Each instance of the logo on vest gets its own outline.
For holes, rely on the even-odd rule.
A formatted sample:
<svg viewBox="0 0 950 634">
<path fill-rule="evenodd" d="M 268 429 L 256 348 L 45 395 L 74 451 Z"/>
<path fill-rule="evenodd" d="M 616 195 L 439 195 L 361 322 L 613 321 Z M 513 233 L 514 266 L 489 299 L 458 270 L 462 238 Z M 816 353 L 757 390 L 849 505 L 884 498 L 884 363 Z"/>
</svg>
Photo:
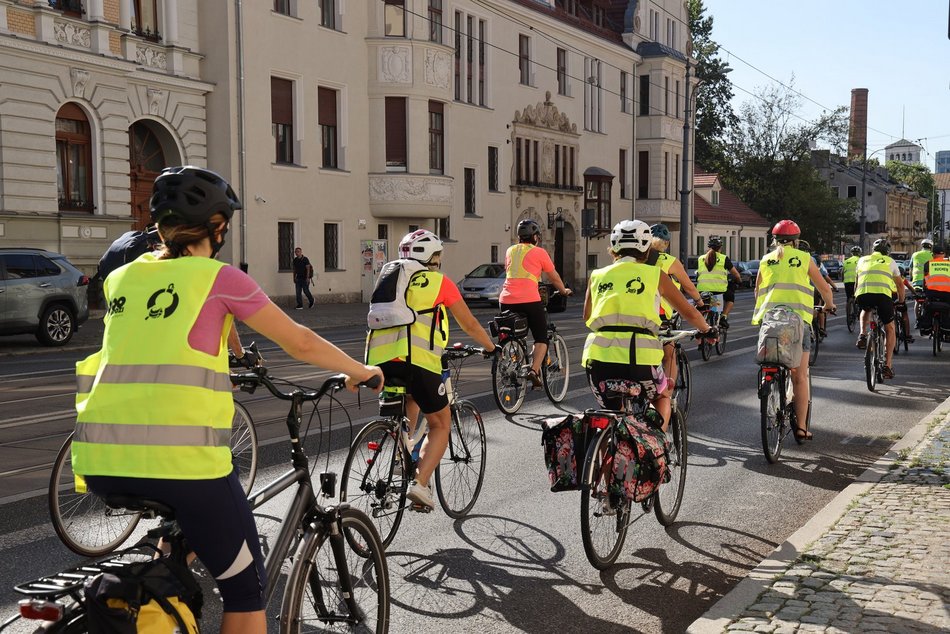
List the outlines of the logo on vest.
<svg viewBox="0 0 950 634">
<path fill-rule="evenodd" d="M 767 266 L 774 266 L 778 264 L 779 264 L 779 260 L 769 259 L 766 262 Z"/>
<path fill-rule="evenodd" d="M 411 280 L 410 286 L 414 287 L 425 288 L 429 285 L 429 279 L 424 275 L 417 275 Z"/>
<path fill-rule="evenodd" d="M 174 284 L 169 284 L 167 288 L 158 290 L 152 294 L 147 303 L 148 313 L 146 319 L 162 317 L 165 318 L 170 317 L 175 311 L 179 303 L 179 297 L 174 289 Z"/>
<path fill-rule="evenodd" d="M 794 256 L 789 259 L 789 267 L 792 268 L 798 268 L 802 266 L 802 263 L 800 258 L 796 256 Z"/>
<path fill-rule="evenodd" d="M 108 313 L 111 315 L 118 315 L 124 313 L 124 304 L 126 303 L 126 299 L 124 296 L 122 297 L 115 298 L 109 302 Z"/>
<path fill-rule="evenodd" d="M 604 293 L 610 290 L 613 290 L 613 285 L 612 281 L 607 283 L 603 283 L 598 286 L 597 291 L 599 293 Z"/>
<path fill-rule="evenodd" d="M 640 277 L 638 277 L 628 281 L 626 285 L 626 292 L 629 294 L 635 294 L 640 295 L 645 289 L 645 285 L 642 281 Z M 639 284 L 639 288 L 635 289 L 631 287 L 635 284 Z"/>
</svg>

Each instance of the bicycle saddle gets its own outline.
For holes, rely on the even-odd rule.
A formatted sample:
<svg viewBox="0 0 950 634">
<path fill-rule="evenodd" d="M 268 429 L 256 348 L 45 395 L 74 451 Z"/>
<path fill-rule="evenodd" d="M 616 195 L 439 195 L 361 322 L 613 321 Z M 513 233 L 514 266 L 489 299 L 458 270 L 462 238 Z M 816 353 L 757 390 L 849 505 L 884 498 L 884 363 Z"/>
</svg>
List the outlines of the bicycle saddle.
<svg viewBox="0 0 950 634">
<path fill-rule="evenodd" d="M 105 502 L 108 507 L 115 509 L 125 509 L 129 511 L 138 512 L 157 515 L 169 519 L 173 519 L 175 514 L 173 509 L 167 505 L 158 501 L 131 495 L 119 494 L 105 496 Z"/>
</svg>

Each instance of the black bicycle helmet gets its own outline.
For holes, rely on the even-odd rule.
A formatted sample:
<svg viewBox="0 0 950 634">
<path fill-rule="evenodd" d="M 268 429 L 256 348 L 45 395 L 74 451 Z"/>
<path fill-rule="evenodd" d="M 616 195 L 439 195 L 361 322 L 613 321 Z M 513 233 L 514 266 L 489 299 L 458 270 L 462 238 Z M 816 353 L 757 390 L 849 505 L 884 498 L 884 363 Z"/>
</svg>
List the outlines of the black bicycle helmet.
<svg viewBox="0 0 950 634">
<path fill-rule="evenodd" d="M 945 254 L 945 248 L 943 244 L 938 242 L 934 244 L 932 248 L 932 252 L 936 255 L 941 254 Z"/>
<path fill-rule="evenodd" d="M 707 244 L 707 248 L 711 248 L 717 250 L 723 246 L 723 242 L 721 238 L 717 236 L 713 236 L 708 239 Z"/>
<path fill-rule="evenodd" d="M 527 240 L 532 238 L 536 235 L 540 235 L 541 231 L 539 224 L 533 220 L 529 219 L 520 221 L 517 227 L 517 233 L 519 240 Z"/>
<path fill-rule="evenodd" d="M 671 239 L 671 235 L 669 230 L 666 224 L 658 223 L 651 226 L 650 229 L 652 237 L 665 241 L 669 242 Z"/>
<path fill-rule="evenodd" d="M 150 214 L 152 223 L 202 226 L 207 224 L 214 215 L 220 213 L 230 220 L 235 209 L 242 209 L 242 204 L 227 181 L 213 171 L 193 166 L 166 167 L 155 180 L 150 205 Z"/>
<path fill-rule="evenodd" d="M 872 251 L 880 253 L 884 255 L 888 255 L 890 249 L 890 245 L 888 241 L 884 238 L 879 238 L 873 243 L 872 247 Z"/>
</svg>

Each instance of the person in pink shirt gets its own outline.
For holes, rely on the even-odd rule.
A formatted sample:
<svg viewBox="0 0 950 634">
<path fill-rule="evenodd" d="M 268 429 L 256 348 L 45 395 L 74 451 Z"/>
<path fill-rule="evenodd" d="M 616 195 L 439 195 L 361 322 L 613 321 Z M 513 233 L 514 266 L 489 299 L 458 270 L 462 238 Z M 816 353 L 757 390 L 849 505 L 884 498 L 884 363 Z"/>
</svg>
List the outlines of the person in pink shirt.
<svg viewBox="0 0 950 634">
<path fill-rule="evenodd" d="M 546 309 L 541 300 L 539 289 L 542 274 L 545 274 L 557 290 L 566 296 L 572 295 L 572 291 L 564 285 L 547 251 L 540 247 L 541 233 L 538 223 L 528 218 L 520 222 L 517 228 L 519 243 L 511 246 L 505 254 L 506 278 L 499 296 L 499 306 L 501 310 L 509 310 L 522 315 L 526 318 L 534 340 L 531 369 L 528 376 L 535 388 L 542 385 L 540 377 L 541 365 L 547 351 L 548 342 Z"/>
</svg>

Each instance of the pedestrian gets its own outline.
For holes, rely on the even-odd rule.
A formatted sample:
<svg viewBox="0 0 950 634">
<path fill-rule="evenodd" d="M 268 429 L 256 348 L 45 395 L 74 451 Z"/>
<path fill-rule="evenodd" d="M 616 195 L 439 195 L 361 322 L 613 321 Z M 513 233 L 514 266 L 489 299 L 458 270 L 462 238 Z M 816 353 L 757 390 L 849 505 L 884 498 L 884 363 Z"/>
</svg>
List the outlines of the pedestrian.
<svg viewBox="0 0 950 634">
<path fill-rule="evenodd" d="M 313 276 L 313 268 L 308 258 L 303 255 L 301 247 L 296 247 L 294 251 L 293 268 L 293 277 L 295 285 L 296 305 L 296 309 L 303 309 L 302 293 L 307 296 L 309 303 L 309 307 L 313 307 L 314 303 L 314 299 L 309 289 Z"/>
</svg>

